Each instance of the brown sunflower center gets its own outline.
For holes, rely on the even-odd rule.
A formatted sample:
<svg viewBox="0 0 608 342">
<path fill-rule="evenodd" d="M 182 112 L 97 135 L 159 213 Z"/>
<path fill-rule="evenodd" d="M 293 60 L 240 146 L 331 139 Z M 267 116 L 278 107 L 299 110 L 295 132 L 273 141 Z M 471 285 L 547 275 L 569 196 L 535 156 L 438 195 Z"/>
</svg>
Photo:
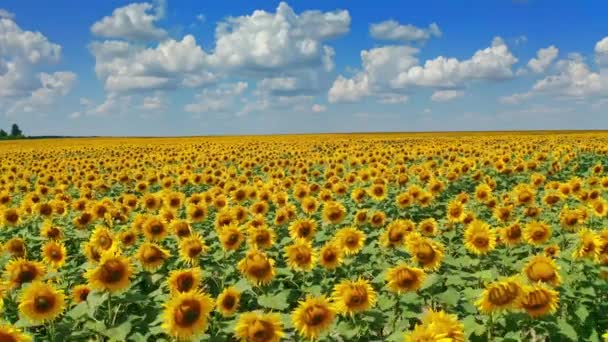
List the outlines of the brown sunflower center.
<svg viewBox="0 0 608 342">
<path fill-rule="evenodd" d="M 393 243 L 401 242 L 402 241 L 404 236 L 403 232 L 396 230 L 395 231 L 394 229 L 390 231 L 388 237 L 389 237 L 389 241 Z"/>
<path fill-rule="evenodd" d="M 368 299 L 368 295 L 366 290 L 358 286 L 352 288 L 347 293 L 345 302 L 347 306 L 351 308 L 355 308 L 362 305 L 366 303 Z"/>
<path fill-rule="evenodd" d="M 434 260 L 436 253 L 432 246 L 427 243 L 423 243 L 418 249 L 416 256 L 422 263 L 428 263 Z"/>
<path fill-rule="evenodd" d="M 250 261 L 248 269 L 248 273 L 249 273 L 258 278 L 262 278 L 268 275 L 271 271 L 271 267 L 270 263 L 266 259 L 261 256 L 255 255 Z"/>
<path fill-rule="evenodd" d="M 236 299 L 233 295 L 229 294 L 225 296 L 224 297 L 221 303 L 221 304 L 223 308 L 228 310 L 232 309 L 235 305 L 236 303 Z"/>
<path fill-rule="evenodd" d="M 88 289 L 84 289 L 80 291 L 78 296 L 81 301 L 86 301 L 88 297 L 90 291 Z"/>
<path fill-rule="evenodd" d="M 34 307 L 37 313 L 44 313 L 49 311 L 54 307 L 55 301 L 55 297 L 51 295 L 40 295 L 35 297 L 34 302 Z"/>
<path fill-rule="evenodd" d="M 183 273 L 178 276 L 176 280 L 178 292 L 186 292 L 190 291 L 193 287 L 195 282 L 194 279 L 192 275 L 188 273 Z"/>
<path fill-rule="evenodd" d="M 9 211 L 5 213 L 5 217 L 7 221 L 13 224 L 17 222 L 19 218 L 19 216 L 16 211 L 12 210 Z"/>
<path fill-rule="evenodd" d="M 181 327 L 189 327 L 196 323 L 200 317 L 201 313 L 201 306 L 199 302 L 195 300 L 184 300 L 176 309 L 174 315 L 175 323 Z"/>
<path fill-rule="evenodd" d="M 103 282 L 108 283 L 115 283 L 120 281 L 123 277 L 126 271 L 125 266 L 118 260 L 107 260 L 101 267 L 100 276 Z"/>
<path fill-rule="evenodd" d="M 478 236 L 474 238 L 473 242 L 476 247 L 483 248 L 488 247 L 489 243 L 489 241 L 488 237 L 484 236 Z"/>
<path fill-rule="evenodd" d="M 495 305 L 499 305 L 499 306 L 508 304 L 515 299 L 517 293 L 509 290 L 501 286 L 502 287 L 495 287 L 489 290 L 488 299 L 491 303 Z"/>
<path fill-rule="evenodd" d="M 396 279 L 399 286 L 404 287 L 408 287 L 412 285 L 412 284 L 416 282 L 417 278 L 416 274 L 410 270 L 406 269 L 401 269 L 396 275 Z"/>
<path fill-rule="evenodd" d="M 270 341 L 274 338 L 275 332 L 274 326 L 269 322 L 257 320 L 248 328 L 248 334 L 250 338 L 250 341 L 257 342 L 263 342 Z"/>
<path fill-rule="evenodd" d="M 506 234 L 509 239 L 517 239 L 521 237 L 521 230 L 519 226 L 512 226 L 507 230 L 507 234 Z"/>
<path fill-rule="evenodd" d="M 337 254 L 333 250 L 329 249 L 327 250 L 325 250 L 323 254 L 323 259 L 326 263 L 330 263 L 334 262 L 337 258 Z"/>
<path fill-rule="evenodd" d="M 553 266 L 545 262 L 536 262 L 529 268 L 528 274 L 532 280 L 548 281 L 555 278 L 556 274 Z"/>
<path fill-rule="evenodd" d="M 162 260 L 164 255 L 163 255 L 162 251 L 157 248 L 153 246 L 149 246 L 151 247 L 145 249 L 142 254 L 142 259 L 146 261 L 147 262 L 153 263 Z"/>
<path fill-rule="evenodd" d="M 325 322 L 328 316 L 328 313 L 326 308 L 317 304 L 306 309 L 305 317 L 305 321 L 306 325 L 313 326 L 317 326 Z"/>
</svg>

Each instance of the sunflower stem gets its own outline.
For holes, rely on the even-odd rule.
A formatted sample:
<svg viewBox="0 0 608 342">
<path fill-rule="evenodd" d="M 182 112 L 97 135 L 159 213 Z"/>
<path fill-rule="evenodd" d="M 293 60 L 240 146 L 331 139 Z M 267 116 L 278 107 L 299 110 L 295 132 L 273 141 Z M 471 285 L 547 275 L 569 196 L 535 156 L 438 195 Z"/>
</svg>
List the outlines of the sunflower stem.
<svg viewBox="0 0 608 342">
<path fill-rule="evenodd" d="M 400 297 L 398 293 L 396 293 L 395 292 L 394 297 L 396 301 L 395 306 L 395 311 L 393 321 L 392 323 L 392 327 L 393 333 L 396 329 L 396 325 L 398 320 L 401 313 L 400 301 Z"/>
<path fill-rule="evenodd" d="M 112 309 L 111 294 L 112 293 L 108 292 L 108 323 L 111 324 L 112 320 Z"/>
<path fill-rule="evenodd" d="M 487 329 L 488 337 L 488 341 L 492 341 L 493 339 L 493 315 L 491 312 L 489 316 L 488 327 L 488 331 Z"/>
</svg>

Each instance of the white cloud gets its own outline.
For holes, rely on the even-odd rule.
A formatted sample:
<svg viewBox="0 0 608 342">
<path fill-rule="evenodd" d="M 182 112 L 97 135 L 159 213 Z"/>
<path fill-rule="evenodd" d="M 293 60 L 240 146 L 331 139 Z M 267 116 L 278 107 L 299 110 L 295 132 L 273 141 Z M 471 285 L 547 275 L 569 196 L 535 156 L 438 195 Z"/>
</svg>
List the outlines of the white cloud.
<svg viewBox="0 0 608 342">
<path fill-rule="evenodd" d="M 435 23 L 430 24 L 428 28 L 419 28 L 411 24 L 403 25 L 394 20 L 389 20 L 370 25 L 370 34 L 374 39 L 407 42 L 411 41 L 420 42 L 426 41 L 432 37 L 441 37 L 442 33 L 437 24 Z"/>
<path fill-rule="evenodd" d="M 120 114 L 124 114 L 130 110 L 132 100 L 131 96 L 126 96 L 120 95 L 116 93 L 108 93 L 105 100 L 100 104 L 89 109 L 86 112 L 87 115 L 96 116 L 104 116 Z"/>
<path fill-rule="evenodd" d="M 196 102 L 185 105 L 184 110 L 188 112 L 198 114 L 210 112 L 225 112 L 234 108 L 236 101 L 236 97 L 244 93 L 248 87 L 248 83 L 244 82 L 237 82 L 235 83 L 228 83 L 220 84 L 214 88 L 207 88 L 202 90 L 196 97 Z"/>
<path fill-rule="evenodd" d="M 61 97 L 67 95 L 71 90 L 76 81 L 77 77 L 75 73 L 62 71 L 63 72 L 56 72 L 52 74 L 44 73 L 39 74 L 40 87 L 32 91 L 29 96 L 15 102 L 8 112 L 10 114 L 17 112 L 32 112 L 40 109 L 53 103 L 57 97 Z"/>
<path fill-rule="evenodd" d="M 532 96 L 532 93 L 528 92 L 524 93 L 518 93 L 507 96 L 504 96 L 499 99 L 499 102 L 503 104 L 509 104 L 509 105 L 513 104 L 517 104 L 521 103 Z"/>
<path fill-rule="evenodd" d="M 4 11 L 0 17 L 0 107 L 6 108 L 6 114 L 13 114 L 19 112 L 34 112 L 55 102 L 56 97 L 64 96 L 70 91 L 76 79 L 76 75 L 72 72 L 62 71 L 50 73 L 37 71 L 41 68 L 50 65 L 60 60 L 62 47 L 49 41 L 42 33 L 22 30 L 12 18 L 15 17 Z"/>
<path fill-rule="evenodd" d="M 336 79 L 328 94 L 329 102 L 357 101 L 364 97 L 373 95 L 379 97 L 383 94 L 404 92 L 414 87 L 426 87 L 444 89 L 448 87 L 461 87 L 467 82 L 478 80 L 487 81 L 498 81 L 513 77 L 512 67 L 517 61 L 501 38 L 495 38 L 490 47 L 478 51 L 469 59 L 461 61 L 455 58 L 448 58 L 440 56 L 432 60 L 427 60 L 423 65 L 419 65 L 416 56 L 418 49 L 406 46 L 388 46 L 361 51 L 362 70 L 349 79 L 341 75 Z"/>
<path fill-rule="evenodd" d="M 313 104 L 313 106 L 311 108 L 312 112 L 316 113 L 325 112 L 327 109 L 327 107 L 323 105 L 317 104 Z"/>
<path fill-rule="evenodd" d="M 92 25 L 91 32 L 98 36 L 108 38 L 118 38 L 134 40 L 158 40 L 168 36 L 165 30 L 155 27 L 155 22 L 161 19 L 164 13 L 164 6 L 162 5 L 156 7 L 150 3 L 134 3 L 126 6 L 115 9 L 111 16 L 107 16 Z"/>
<path fill-rule="evenodd" d="M 410 98 L 406 95 L 400 94 L 394 94 L 389 93 L 385 94 L 379 94 L 378 96 L 378 100 L 380 103 L 387 104 L 399 104 L 406 103 L 409 99 Z"/>
<path fill-rule="evenodd" d="M 517 37 L 516 37 L 514 41 L 515 45 L 522 45 L 526 43 L 527 43 L 528 39 L 526 35 L 521 35 Z"/>
<path fill-rule="evenodd" d="M 105 89 L 110 92 L 124 92 L 142 90 L 171 89 L 180 86 L 194 87 L 203 85 L 214 81 L 215 77 L 212 73 L 205 69 L 205 53 L 197 43 L 194 37 L 188 34 L 180 41 L 169 39 L 164 41 L 154 48 L 140 49 L 126 42 L 116 41 L 93 42 L 89 47 L 96 59 L 95 69 L 98 77 L 104 81 Z"/>
<path fill-rule="evenodd" d="M 498 37 L 493 40 L 491 47 L 479 50 L 469 59 L 461 61 L 455 58 L 448 58 L 440 56 L 432 60 L 427 60 L 423 66 L 416 66 L 398 74 L 392 82 L 393 86 L 397 88 L 412 85 L 432 87 L 437 87 L 456 86 L 464 82 L 474 80 L 486 80 L 493 81 L 506 79 L 513 76 L 512 66 L 517 62 L 517 58 L 510 52 L 507 46 L 501 38 Z"/>
<path fill-rule="evenodd" d="M 596 43 L 594 51 L 595 51 L 597 63 L 601 65 L 608 65 L 608 36 L 601 40 Z"/>
<path fill-rule="evenodd" d="M 294 68 L 327 67 L 332 62 L 333 50 L 323 43 L 328 40 L 344 34 L 350 29 L 350 16 L 348 11 L 321 12 L 317 11 L 307 11 L 298 15 L 286 3 L 281 2 L 274 13 L 258 10 L 247 16 L 232 17 L 219 24 L 216 29 L 216 45 L 213 53 L 209 57 L 209 63 L 219 68 L 232 69 L 239 69 L 251 72 L 288 71 Z"/>
<path fill-rule="evenodd" d="M 68 118 L 73 119 L 77 119 L 81 117 L 82 116 L 82 112 L 78 111 L 74 112 L 71 112 L 73 113 L 69 114 Z"/>
<path fill-rule="evenodd" d="M 431 97 L 431 100 L 435 102 L 445 102 L 453 100 L 463 96 L 464 95 L 464 91 L 458 90 L 440 90 L 434 92 Z"/>
<path fill-rule="evenodd" d="M 161 94 L 157 94 L 153 96 L 147 96 L 143 98 L 142 103 L 140 107 L 141 109 L 151 111 L 156 111 L 161 110 L 166 108 L 166 105 L 165 100 Z"/>
<path fill-rule="evenodd" d="M 0 8 L 0 18 L 14 19 L 15 17 L 15 15 L 7 10 Z"/>
<path fill-rule="evenodd" d="M 552 63 L 557 57 L 559 52 L 559 49 L 552 45 L 548 47 L 537 50 L 537 57 L 530 60 L 527 65 L 533 72 L 537 73 L 541 73 L 545 72 Z"/>
</svg>

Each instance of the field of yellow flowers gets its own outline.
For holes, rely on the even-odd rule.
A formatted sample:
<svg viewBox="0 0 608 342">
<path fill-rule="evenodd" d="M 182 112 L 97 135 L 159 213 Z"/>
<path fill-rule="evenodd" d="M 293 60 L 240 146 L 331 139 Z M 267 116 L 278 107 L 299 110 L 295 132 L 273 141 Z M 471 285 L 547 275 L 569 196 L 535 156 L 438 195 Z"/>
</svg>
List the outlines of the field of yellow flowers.
<svg viewBox="0 0 608 342">
<path fill-rule="evenodd" d="M 280 341 L 601 341 L 608 327 L 608 132 L 524 132 L 520 133 L 406 134 L 366 134 L 185 138 L 114 138 L 37 140 L 0 143 L 0 271 L 0 341 Z"/>
</svg>

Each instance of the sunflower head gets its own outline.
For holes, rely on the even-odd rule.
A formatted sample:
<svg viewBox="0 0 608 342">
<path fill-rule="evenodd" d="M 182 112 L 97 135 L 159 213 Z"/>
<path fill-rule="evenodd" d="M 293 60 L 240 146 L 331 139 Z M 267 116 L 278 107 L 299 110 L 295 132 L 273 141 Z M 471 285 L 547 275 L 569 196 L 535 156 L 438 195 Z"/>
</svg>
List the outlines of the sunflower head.
<svg viewBox="0 0 608 342">
<path fill-rule="evenodd" d="M 429 238 L 423 237 L 416 233 L 412 233 L 408 235 L 406 243 L 408 252 L 412 255 L 413 261 L 418 263 L 426 270 L 438 270 L 444 255 L 444 249 L 443 245 Z"/>
<path fill-rule="evenodd" d="M 161 216 L 152 216 L 147 219 L 144 223 L 142 227 L 143 233 L 146 238 L 151 241 L 161 241 L 167 236 L 168 232 L 168 224 L 166 220 Z"/>
<path fill-rule="evenodd" d="M 540 245 L 545 243 L 551 236 L 551 230 L 550 226 L 545 223 L 538 221 L 533 221 L 526 224 L 523 233 L 524 239 L 525 237 L 526 242 L 532 245 Z"/>
<path fill-rule="evenodd" d="M 352 227 L 347 227 L 339 230 L 336 234 L 335 238 L 343 252 L 347 255 L 351 255 L 356 254 L 361 251 L 365 243 L 366 236 L 364 232 L 356 228 Z"/>
<path fill-rule="evenodd" d="M 136 254 L 136 257 L 140 262 L 143 268 L 148 271 L 154 271 L 161 267 L 165 260 L 169 258 L 170 252 L 166 250 L 160 246 L 154 243 L 148 242 L 144 242 L 139 248 Z"/>
<path fill-rule="evenodd" d="M 429 309 L 421 318 L 422 324 L 432 329 L 438 336 L 444 336 L 448 341 L 461 342 L 465 342 L 464 331 L 464 325 L 458 321 L 458 317 L 454 314 L 450 314 L 443 311 L 434 311 L 433 309 Z"/>
<path fill-rule="evenodd" d="M 361 278 L 355 281 L 345 280 L 334 286 L 332 298 L 336 308 L 339 313 L 351 315 L 358 312 L 366 311 L 375 305 L 377 297 L 376 293 L 370 282 Z"/>
<path fill-rule="evenodd" d="M 244 258 L 239 262 L 238 267 L 239 271 L 248 279 L 256 285 L 266 285 L 275 277 L 274 260 L 267 257 L 266 254 L 256 249 L 250 249 Z"/>
<path fill-rule="evenodd" d="M 515 278 L 511 278 L 506 280 L 493 283 L 487 286 L 484 290 L 476 304 L 480 311 L 487 313 L 509 309 L 517 308 L 519 304 L 522 294 L 522 285 L 520 281 Z"/>
<path fill-rule="evenodd" d="M 496 245 L 496 235 L 495 231 L 491 229 L 487 223 L 479 220 L 475 220 L 466 227 L 464 234 L 465 246 L 470 252 L 478 255 L 485 254 L 495 249 Z"/>
<path fill-rule="evenodd" d="M 184 238 L 180 242 L 180 258 L 187 263 L 191 265 L 196 264 L 199 259 L 208 249 L 201 237 L 197 234 L 194 234 Z"/>
<path fill-rule="evenodd" d="M 169 335 L 174 337 L 179 340 L 190 340 L 204 333 L 207 328 L 209 316 L 213 309 L 214 303 L 210 296 L 202 292 L 191 291 L 174 295 L 164 306 L 162 327 Z"/>
<path fill-rule="evenodd" d="M 314 237 L 316 230 L 316 224 L 314 220 L 310 219 L 300 219 L 302 220 L 297 220 L 291 223 L 289 227 L 289 232 L 292 239 L 303 239 L 310 240 Z"/>
<path fill-rule="evenodd" d="M 72 299 L 74 303 L 78 303 L 85 302 L 87 299 L 91 291 L 90 287 L 86 285 L 77 285 L 72 288 L 71 293 Z"/>
<path fill-rule="evenodd" d="M 24 334 L 22 331 L 15 327 L 6 323 L 0 323 L 0 341 L 13 342 L 31 342 L 32 338 L 28 335 Z"/>
<path fill-rule="evenodd" d="M 293 269 L 299 271 L 310 271 L 314 265 L 316 260 L 316 254 L 312 247 L 311 243 L 307 240 L 301 239 L 297 239 L 294 243 L 290 245 L 285 247 L 285 252 L 288 266 Z"/>
<path fill-rule="evenodd" d="M 300 301 L 298 307 L 292 312 L 291 316 L 293 324 L 301 336 L 307 339 L 315 340 L 328 330 L 329 328 L 335 320 L 336 313 L 328 298 L 324 296 L 314 297 L 309 296 L 304 301 Z"/>
<path fill-rule="evenodd" d="M 533 317 L 537 317 L 552 314 L 557 310 L 559 303 L 559 293 L 543 284 L 536 283 L 538 284 L 523 287 L 523 295 L 520 303 L 520 307 Z"/>
<path fill-rule="evenodd" d="M 241 228 L 233 224 L 231 224 L 220 229 L 219 233 L 219 237 L 222 247 L 226 251 L 233 251 L 238 250 L 244 240 L 244 235 Z"/>
<path fill-rule="evenodd" d="M 225 317 L 231 316 L 238 310 L 241 294 L 236 288 L 232 287 L 228 287 L 223 290 L 218 297 L 216 301 L 216 307 L 219 312 Z"/>
<path fill-rule="evenodd" d="M 11 257 L 16 258 L 24 258 L 26 255 L 26 245 L 23 239 L 15 237 L 16 238 L 12 238 L 4 244 L 3 249 L 8 252 L 10 253 Z"/>
<path fill-rule="evenodd" d="M 537 255 L 532 257 L 524 267 L 523 272 L 528 279 L 532 282 L 541 282 L 550 284 L 553 286 L 558 286 L 561 282 L 561 278 L 559 274 L 559 268 L 553 259 L 544 255 Z"/>
<path fill-rule="evenodd" d="M 47 264 L 51 265 L 53 268 L 57 269 L 61 267 L 65 264 L 67 256 L 67 251 L 64 245 L 61 243 L 53 241 L 50 241 L 45 243 L 42 247 L 42 251 L 43 261 Z"/>
<path fill-rule="evenodd" d="M 51 285 L 37 281 L 25 288 L 20 297 L 19 311 L 30 321 L 35 324 L 41 324 L 47 321 L 55 320 L 65 309 L 65 296 L 62 291 L 57 290 Z"/>
<path fill-rule="evenodd" d="M 342 257 L 343 253 L 338 243 L 329 241 L 321 249 L 319 253 L 319 262 L 325 269 L 332 270 L 339 266 L 342 262 Z"/>
<path fill-rule="evenodd" d="M 333 224 L 337 224 L 343 221 L 346 215 L 346 209 L 341 203 L 333 201 L 329 201 L 324 204 L 323 209 L 323 219 L 327 222 Z"/>
<path fill-rule="evenodd" d="M 253 342 L 279 342 L 284 334 L 280 315 L 276 313 L 270 313 L 248 312 L 240 315 L 235 328 L 235 336 L 242 341 Z"/>
<path fill-rule="evenodd" d="M 85 277 L 92 288 L 101 291 L 108 291 L 112 293 L 117 293 L 126 290 L 130 285 L 130 278 L 133 274 L 133 270 L 131 264 L 128 259 L 116 251 L 109 251 L 102 254 L 98 265 L 90 269 L 85 273 Z"/>
<path fill-rule="evenodd" d="M 169 275 L 167 282 L 169 289 L 172 294 L 182 293 L 197 290 L 200 284 L 203 277 L 202 271 L 198 266 L 193 268 L 180 270 L 173 270 Z"/>
<path fill-rule="evenodd" d="M 389 269 L 386 276 L 387 284 L 390 291 L 400 293 L 415 291 L 420 288 L 426 276 L 423 270 L 421 269 L 402 264 Z"/>
<path fill-rule="evenodd" d="M 44 267 L 42 263 L 34 261 L 30 261 L 20 258 L 19 259 L 11 260 L 5 267 L 5 272 L 8 276 L 9 284 L 12 288 L 17 288 L 22 286 L 23 284 L 32 282 L 38 280 L 42 278 L 46 272 Z"/>
</svg>

